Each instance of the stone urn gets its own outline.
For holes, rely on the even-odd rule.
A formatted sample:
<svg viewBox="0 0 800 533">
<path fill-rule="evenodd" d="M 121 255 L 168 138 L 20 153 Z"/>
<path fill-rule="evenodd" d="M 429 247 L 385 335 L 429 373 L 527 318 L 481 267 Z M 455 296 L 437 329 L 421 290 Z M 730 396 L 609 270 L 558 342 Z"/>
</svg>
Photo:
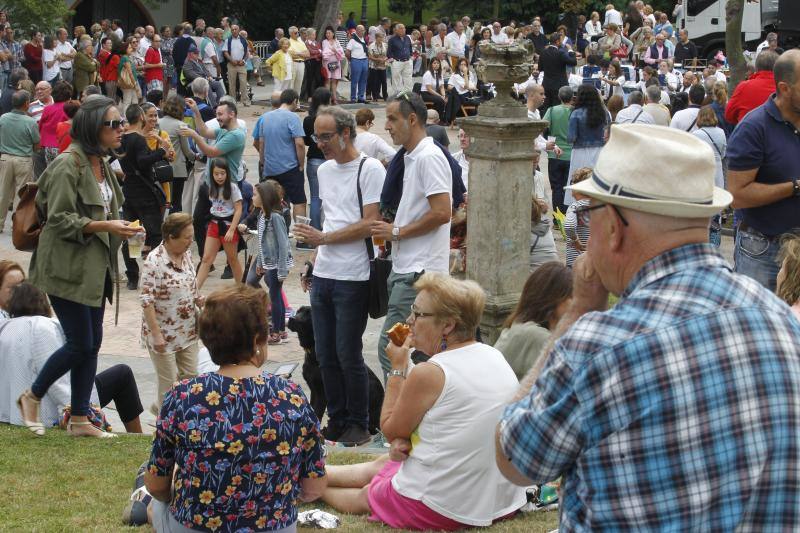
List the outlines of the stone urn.
<svg viewBox="0 0 800 533">
<path fill-rule="evenodd" d="M 476 67 L 476 72 L 482 82 L 494 84 L 497 94 L 495 98 L 481 105 L 477 111 L 480 116 L 503 118 L 515 118 L 527 116 L 525 107 L 511 97 L 511 91 L 514 84 L 522 82 L 528 79 L 531 71 L 534 52 L 533 43 L 526 39 L 522 42 L 515 42 L 508 44 L 496 44 L 490 41 L 479 43 L 481 58 Z"/>
</svg>

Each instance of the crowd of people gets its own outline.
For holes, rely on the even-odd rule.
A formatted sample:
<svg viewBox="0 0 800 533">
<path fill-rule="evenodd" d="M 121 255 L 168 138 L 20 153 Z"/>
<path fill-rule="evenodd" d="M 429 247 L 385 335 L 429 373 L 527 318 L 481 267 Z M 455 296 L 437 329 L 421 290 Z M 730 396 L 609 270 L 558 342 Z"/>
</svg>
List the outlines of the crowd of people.
<svg viewBox="0 0 800 533">
<path fill-rule="evenodd" d="M 661 14 L 638 0 L 621 13 L 613 6 L 546 33 L 538 16 L 527 24 L 438 19 L 410 31 L 386 18 L 371 26 L 340 15 L 335 27 L 278 29 L 265 58 L 235 21 L 138 28 L 127 36 L 117 20 L 48 35 L 34 34 L 26 45 L 0 44 L 0 62 L 9 62 L 0 102 L 0 231 L 24 184 L 37 182 L 35 205 L 44 220 L 27 274 L 19 264 L 0 260 L 0 371 L 9 394 L 0 395 L 0 420 L 26 427 L 38 437 L 57 424 L 76 436 L 114 439 L 101 409 L 113 401 L 128 432 L 141 432 L 142 403 L 133 372 L 123 364 L 97 372 L 106 303 L 119 302 L 119 274 L 141 302 L 141 342 L 150 355 L 158 387 L 149 409 L 157 418 L 151 456 L 141 468 L 125 517 L 130 524 L 151 523 L 157 531 L 296 531 L 298 503 L 316 501 L 394 528 L 449 531 L 507 520 L 529 505 L 529 488 L 557 481 L 562 529 L 796 529 L 800 366 L 793 338 L 800 330 L 798 219 L 800 50 L 781 50 L 772 34 L 756 52 L 751 76 L 729 96 L 723 57 L 704 62 L 685 30 L 671 24 L 681 9 Z M 446 126 L 467 107 L 494 96 L 495 88 L 476 79 L 481 43 L 509 44 L 517 40 L 534 50 L 531 76 L 512 90 L 526 104 L 528 118 L 548 123 L 532 149 L 530 275 L 494 346 L 484 343 L 479 329 L 487 298 L 480 285 L 452 277 L 454 252 L 463 254 L 472 139 L 459 129 L 458 151 L 450 149 Z M 299 285 L 309 294 L 314 346 L 327 404 L 326 416 L 314 411 L 298 384 L 262 370 L 269 347 L 288 341 L 284 288 L 298 256 L 304 263 Z M 326 466 L 324 445 L 359 446 L 370 442 L 370 377 L 362 342 L 369 316 L 384 318 L 377 350 L 385 392 L 378 425 L 390 452 L 366 464 Z M 249 131 L 238 110 L 251 105 L 250 80 L 263 85 L 262 68 L 274 78 L 271 106 Z M 383 101 L 389 143 L 372 131 L 375 108 L 344 109 L 347 102 Z M 733 267 L 719 254 L 720 236 L 732 205 L 735 236 Z M 230 286 L 211 293 L 203 289 L 221 250 Z M 374 284 L 385 283 L 385 309 L 373 314 Z M 259 166 L 250 170 L 242 155 L 251 135 Z M 553 234 L 561 229 L 566 243 L 566 260 L 560 260 Z M 411 333 L 400 341 L 388 332 L 403 322 Z M 339 95 L 338 81 L 350 78 L 349 99 Z M 386 279 L 377 277 L 377 263 L 391 260 Z M 549 194 L 540 167 L 548 166 Z"/>
</svg>

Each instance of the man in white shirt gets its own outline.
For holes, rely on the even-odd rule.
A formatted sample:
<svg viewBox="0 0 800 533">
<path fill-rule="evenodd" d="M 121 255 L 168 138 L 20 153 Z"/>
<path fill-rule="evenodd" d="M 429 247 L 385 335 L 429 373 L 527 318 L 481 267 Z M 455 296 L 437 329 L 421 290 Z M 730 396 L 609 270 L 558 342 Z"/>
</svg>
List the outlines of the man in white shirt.
<svg viewBox="0 0 800 533">
<path fill-rule="evenodd" d="M 469 161 L 469 157 L 465 154 L 465 150 L 469 148 L 471 139 L 470 138 L 463 129 L 459 129 L 458 134 L 459 145 L 461 149 L 459 151 L 452 154 L 454 159 L 458 162 L 462 170 L 462 180 L 468 191 Z"/>
<path fill-rule="evenodd" d="M 124 38 L 124 33 L 121 24 L 121 20 L 117 19 L 114 19 L 111 24 L 111 27 L 114 33 L 121 42 Z"/>
<path fill-rule="evenodd" d="M 612 23 L 616 24 L 619 28 L 623 28 L 623 21 L 621 13 L 617 10 L 613 4 L 607 4 L 606 9 L 605 17 L 603 27 L 607 27 L 608 25 Z"/>
<path fill-rule="evenodd" d="M 378 355 L 385 375 L 392 367 L 385 352 L 389 340 L 385 332 L 397 322 L 404 322 L 409 315 L 416 295 L 413 285 L 423 272 L 449 272 L 449 249 L 453 175 L 447 157 L 426 133 L 427 108 L 421 97 L 415 93 L 404 93 L 400 96 L 391 98 L 386 108 L 386 127 L 395 145 L 402 145 L 405 150 L 402 183 L 402 193 L 393 223 L 378 221 L 372 223 L 372 238 L 391 240 L 393 261 L 391 273 L 388 280 L 389 304 L 378 347 Z"/>
<path fill-rule="evenodd" d="M 225 47 L 223 51 L 224 56 L 227 61 L 228 85 L 229 94 L 235 97 L 239 94 L 241 100 L 246 108 L 250 106 L 250 102 L 247 87 L 247 76 L 246 61 L 249 56 L 247 40 L 240 36 L 240 30 L 239 26 L 235 24 L 231 26 L 231 34 L 225 42 Z M 237 90 L 237 79 L 238 81 L 238 93 Z"/>
<path fill-rule="evenodd" d="M 139 53 L 143 58 L 151 46 L 155 31 L 153 26 L 148 25 L 144 29 L 144 35 L 140 38 L 139 45 Z"/>
<path fill-rule="evenodd" d="M 465 56 L 466 47 L 468 46 L 468 41 L 464 32 L 463 24 L 459 21 L 457 21 L 454 26 L 454 31 L 448 34 L 446 38 L 447 52 L 453 72 L 457 72 L 457 65 L 459 60 Z"/>
<path fill-rule="evenodd" d="M 690 104 L 688 108 L 677 112 L 671 120 L 670 127 L 682 130 L 682 131 L 691 132 L 697 129 L 697 118 L 698 114 L 706 95 L 703 85 L 698 84 L 691 87 L 688 92 Z"/>
<path fill-rule="evenodd" d="M 221 78 L 221 68 L 218 57 L 216 47 L 214 43 L 214 37 L 215 29 L 212 27 L 207 27 L 205 34 L 199 46 L 200 56 L 203 64 L 213 78 Z"/>
<path fill-rule="evenodd" d="M 56 54 L 56 58 L 59 62 L 61 78 L 65 81 L 72 83 L 73 79 L 73 65 L 72 61 L 76 55 L 76 51 L 72 45 L 68 40 L 68 31 L 62 27 L 57 30 L 57 41 L 55 49 Z"/>
<path fill-rule="evenodd" d="M 507 34 L 503 31 L 501 25 L 498 21 L 494 21 L 492 25 L 492 30 L 491 39 L 493 43 L 498 44 L 508 44 L 508 38 Z"/>
<path fill-rule="evenodd" d="M 312 279 L 302 278 L 303 288 L 311 290 L 311 310 L 316 349 L 326 396 L 329 421 L 323 432 L 325 438 L 345 446 L 358 446 L 371 440 L 368 429 L 368 374 L 362 352 L 362 337 L 366 327 L 368 314 L 370 265 L 368 252 L 372 251 L 371 225 L 380 219 L 379 205 L 385 174 L 383 164 L 354 148 L 353 137 L 357 137 L 355 117 L 346 110 L 336 107 L 326 107 L 318 112 L 314 126 L 314 139 L 327 160 L 318 168 L 319 194 L 325 216 L 322 232 L 306 224 L 294 225 L 294 233 L 316 248 Z"/>
<path fill-rule="evenodd" d="M 628 106 L 618 112 L 616 119 L 617 124 L 637 123 L 640 124 L 654 124 L 655 122 L 652 116 L 643 108 L 644 100 L 643 94 L 639 91 L 633 91 L 628 96 Z"/>
</svg>

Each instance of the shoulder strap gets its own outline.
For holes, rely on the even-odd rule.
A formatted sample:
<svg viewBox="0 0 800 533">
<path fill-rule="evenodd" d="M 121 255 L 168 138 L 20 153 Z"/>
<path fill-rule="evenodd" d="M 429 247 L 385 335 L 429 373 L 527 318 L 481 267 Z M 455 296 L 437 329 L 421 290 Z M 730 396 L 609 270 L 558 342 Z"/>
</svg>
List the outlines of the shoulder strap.
<svg viewBox="0 0 800 533">
<path fill-rule="evenodd" d="M 705 129 L 701 128 L 700 127 L 700 131 L 702 131 L 709 139 L 711 143 L 714 147 L 720 157 L 722 157 L 721 151 L 710 135 Z"/>
<path fill-rule="evenodd" d="M 632 122 L 632 123 L 636 123 L 638 119 L 644 111 L 643 109 L 639 111 L 639 112 L 634 118 Z"/>
<path fill-rule="evenodd" d="M 360 177 L 363 166 L 366 160 L 366 157 L 362 157 L 359 166 L 357 174 L 357 194 L 359 211 L 363 220 L 363 198 L 361 189 L 360 184 Z M 372 243 L 372 239 L 368 236 L 365 240 L 365 244 L 367 248 L 367 252 L 369 260 L 372 261 L 374 258 L 374 249 Z"/>
<path fill-rule="evenodd" d="M 695 116 L 695 118 L 687 129 L 686 131 L 689 132 L 693 129 L 697 122 L 697 118 Z"/>
</svg>

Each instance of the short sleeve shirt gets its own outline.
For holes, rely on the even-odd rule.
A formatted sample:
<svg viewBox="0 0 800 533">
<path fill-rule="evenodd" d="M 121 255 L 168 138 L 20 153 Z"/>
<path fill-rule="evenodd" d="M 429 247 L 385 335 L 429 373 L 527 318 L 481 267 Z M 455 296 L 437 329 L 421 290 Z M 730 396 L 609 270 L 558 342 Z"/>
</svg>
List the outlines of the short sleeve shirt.
<svg viewBox="0 0 800 533">
<path fill-rule="evenodd" d="M 303 479 L 324 476 L 323 444 L 318 421 L 301 388 L 294 383 L 265 372 L 257 377 L 234 379 L 213 372 L 180 381 L 165 396 L 157 423 L 148 469 L 151 474 L 161 477 L 172 477 L 175 469 L 175 491 L 168 510 L 179 523 L 200 531 L 263 531 L 279 529 L 292 525 L 297 519 L 297 502 Z"/>
<path fill-rule="evenodd" d="M 40 142 L 40 134 L 38 126 L 34 118 L 16 110 L 13 110 L 0 116 L 0 153 L 24 157 L 29 157 L 33 155 L 33 146 Z"/>
<path fill-rule="evenodd" d="M 359 166 L 363 157 L 364 161 L 359 180 L 362 194 L 362 206 L 379 203 L 385 177 L 385 169 L 377 159 L 371 158 L 362 153 L 359 157 L 348 163 L 340 164 L 333 160 L 326 161 L 318 168 L 319 192 L 325 217 L 323 231 L 328 233 L 336 231 L 358 222 L 362 217 L 359 207 L 357 189 L 357 178 Z M 345 243 L 324 245 L 318 248 L 314 271 L 315 276 L 331 279 L 353 281 L 364 281 L 369 279 L 369 264 L 366 246 L 363 239 Z"/>
<path fill-rule="evenodd" d="M 245 132 L 240 128 L 236 128 L 232 130 L 228 130 L 221 128 L 216 131 L 216 137 L 215 146 L 222 152 L 222 156 L 227 159 L 230 174 L 234 181 L 240 181 L 245 177 L 239 173 L 245 142 Z"/>
<path fill-rule="evenodd" d="M 146 50 L 145 59 L 145 63 L 150 64 L 154 64 L 163 63 L 161 51 L 150 47 Z M 163 80 L 163 68 L 149 68 L 144 71 L 145 79 L 149 82 L 153 80 Z"/>
<path fill-rule="evenodd" d="M 235 203 L 242 200 L 242 195 L 238 186 L 232 184 L 230 198 L 226 199 L 224 197 L 223 189 L 219 188 L 217 195 L 210 195 L 209 198 L 211 205 L 210 212 L 211 216 L 218 218 L 226 218 L 232 216 L 235 210 Z"/>
<path fill-rule="evenodd" d="M 269 177 L 277 176 L 299 166 L 295 145 L 295 138 L 304 138 L 305 134 L 300 118 L 293 112 L 283 109 L 277 109 L 262 115 L 260 137 L 264 139 L 264 163 L 263 168 L 264 176 Z"/>
<path fill-rule="evenodd" d="M 364 48 L 360 42 L 356 40 L 355 33 L 353 37 L 347 43 L 346 49 L 350 51 L 351 57 L 353 59 L 366 59 L 367 55 Z"/>
</svg>

